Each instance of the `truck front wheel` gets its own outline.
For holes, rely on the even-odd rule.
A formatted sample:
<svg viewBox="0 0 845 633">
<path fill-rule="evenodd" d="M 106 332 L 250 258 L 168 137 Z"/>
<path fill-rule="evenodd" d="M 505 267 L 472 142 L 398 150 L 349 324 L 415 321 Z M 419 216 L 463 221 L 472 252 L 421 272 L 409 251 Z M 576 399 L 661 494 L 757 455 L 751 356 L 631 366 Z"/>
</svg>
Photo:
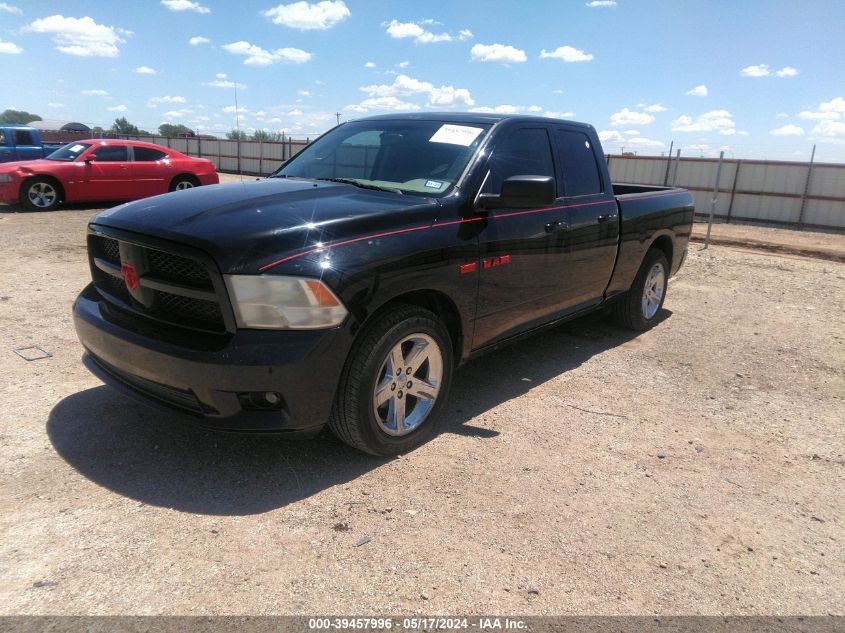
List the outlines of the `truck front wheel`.
<svg viewBox="0 0 845 633">
<path fill-rule="evenodd" d="M 439 423 L 439 412 L 447 397 L 452 375 L 452 347 L 448 331 L 436 315 L 429 311 L 412 305 L 396 305 L 385 312 L 366 330 L 351 352 L 342 377 L 329 425 L 330 429 L 344 442 L 362 451 L 379 456 L 389 456 L 407 452 L 426 442 L 435 432 Z"/>
<path fill-rule="evenodd" d="M 649 249 L 629 291 L 619 298 L 614 306 L 614 316 L 617 322 L 626 327 L 641 331 L 646 330 L 653 326 L 665 299 L 669 273 L 669 264 L 665 255 L 660 249 Z"/>
<path fill-rule="evenodd" d="M 27 209 L 31 211 L 51 211 L 58 207 L 61 201 L 61 192 L 60 188 L 56 182 L 50 178 L 44 177 L 34 177 L 25 181 L 21 187 L 20 200 L 21 204 Z"/>
</svg>

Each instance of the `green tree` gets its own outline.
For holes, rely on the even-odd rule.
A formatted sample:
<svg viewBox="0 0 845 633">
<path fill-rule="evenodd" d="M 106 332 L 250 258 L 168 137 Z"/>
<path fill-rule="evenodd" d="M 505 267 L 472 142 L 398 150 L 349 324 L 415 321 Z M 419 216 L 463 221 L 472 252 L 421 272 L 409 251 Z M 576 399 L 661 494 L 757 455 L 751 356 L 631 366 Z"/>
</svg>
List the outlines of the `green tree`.
<svg viewBox="0 0 845 633">
<path fill-rule="evenodd" d="M 12 109 L 7 109 L 0 114 L 0 124 L 25 124 L 34 121 L 38 121 L 43 119 L 38 115 L 24 111 L 20 111 Z"/>
<path fill-rule="evenodd" d="M 172 137 L 176 137 L 181 133 L 187 133 L 192 136 L 194 134 L 192 130 L 183 124 L 174 124 L 164 123 L 159 126 L 159 133 L 161 136 Z"/>
<path fill-rule="evenodd" d="M 146 134 L 135 125 L 129 122 L 125 117 L 116 118 L 110 130 L 112 133 L 123 135 L 139 135 Z"/>
<path fill-rule="evenodd" d="M 247 135 L 245 131 L 234 129 L 226 133 L 226 138 L 230 140 L 247 140 Z"/>
<path fill-rule="evenodd" d="M 282 140 L 282 135 L 278 132 L 270 132 L 266 130 L 257 130 L 252 134 L 251 140 L 258 141 L 278 141 Z"/>
</svg>

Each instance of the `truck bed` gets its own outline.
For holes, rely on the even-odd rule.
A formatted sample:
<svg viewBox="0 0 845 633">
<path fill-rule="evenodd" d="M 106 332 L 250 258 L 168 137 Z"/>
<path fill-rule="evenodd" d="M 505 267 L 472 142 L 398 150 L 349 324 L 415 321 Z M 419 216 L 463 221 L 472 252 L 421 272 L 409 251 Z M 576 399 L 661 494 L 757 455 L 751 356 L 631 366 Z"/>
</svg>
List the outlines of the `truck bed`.
<svg viewBox="0 0 845 633">
<path fill-rule="evenodd" d="M 628 183 L 612 183 L 613 193 L 617 198 L 622 197 L 629 198 L 644 194 L 652 194 L 660 192 L 669 192 L 676 188 L 679 192 L 684 190 L 674 187 L 669 187 Z"/>
</svg>

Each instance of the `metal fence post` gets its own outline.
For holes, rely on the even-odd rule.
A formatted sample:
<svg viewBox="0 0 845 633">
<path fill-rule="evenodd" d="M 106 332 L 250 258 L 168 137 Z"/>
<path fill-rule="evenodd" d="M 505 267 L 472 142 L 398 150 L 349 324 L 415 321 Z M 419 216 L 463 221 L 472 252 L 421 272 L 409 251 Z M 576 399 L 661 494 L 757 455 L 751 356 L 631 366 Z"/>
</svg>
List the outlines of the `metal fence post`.
<svg viewBox="0 0 845 633">
<path fill-rule="evenodd" d="M 731 196 L 727 212 L 727 216 L 726 223 L 730 223 L 732 215 L 732 211 L 736 192 L 739 174 L 742 163 L 741 159 L 737 160 L 733 183 L 731 192 Z"/>
<path fill-rule="evenodd" d="M 724 152 L 721 150 L 714 184 L 713 195 L 711 199 L 711 204 L 707 231 L 705 241 L 704 249 L 708 248 L 710 239 L 712 225 L 714 217 L 716 204 L 718 197 L 721 171 L 723 162 Z"/>
<path fill-rule="evenodd" d="M 670 148 L 667 155 L 667 163 L 664 178 L 663 186 L 666 186 L 668 182 L 669 173 L 672 161 L 672 152 L 674 144 L 674 141 L 670 141 Z"/>
<path fill-rule="evenodd" d="M 675 188 L 679 166 L 681 153 L 681 149 L 679 148 L 676 153 L 675 166 L 672 179 L 671 186 Z"/>
<path fill-rule="evenodd" d="M 240 135 L 237 140 L 237 172 L 239 176 L 241 173 L 241 142 Z"/>
<path fill-rule="evenodd" d="M 798 230 L 804 230 L 804 217 L 806 206 L 806 202 L 810 187 L 814 164 L 814 158 L 816 149 L 816 145 L 814 144 L 812 151 L 803 193 L 801 200 L 798 222 Z"/>
<path fill-rule="evenodd" d="M 259 140 L 259 176 L 264 176 L 263 167 L 263 140 Z"/>
</svg>

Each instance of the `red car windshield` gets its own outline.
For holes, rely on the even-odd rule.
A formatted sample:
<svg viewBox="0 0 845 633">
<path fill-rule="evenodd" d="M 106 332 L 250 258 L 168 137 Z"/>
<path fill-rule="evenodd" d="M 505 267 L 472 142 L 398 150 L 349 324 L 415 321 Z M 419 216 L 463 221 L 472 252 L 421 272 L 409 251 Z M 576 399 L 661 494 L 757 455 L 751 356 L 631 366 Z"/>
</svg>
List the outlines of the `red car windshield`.
<svg viewBox="0 0 845 633">
<path fill-rule="evenodd" d="M 73 162 L 84 152 L 91 146 L 91 144 L 79 143 L 70 143 L 55 151 L 46 157 L 46 159 L 51 160 L 69 162 Z"/>
</svg>

